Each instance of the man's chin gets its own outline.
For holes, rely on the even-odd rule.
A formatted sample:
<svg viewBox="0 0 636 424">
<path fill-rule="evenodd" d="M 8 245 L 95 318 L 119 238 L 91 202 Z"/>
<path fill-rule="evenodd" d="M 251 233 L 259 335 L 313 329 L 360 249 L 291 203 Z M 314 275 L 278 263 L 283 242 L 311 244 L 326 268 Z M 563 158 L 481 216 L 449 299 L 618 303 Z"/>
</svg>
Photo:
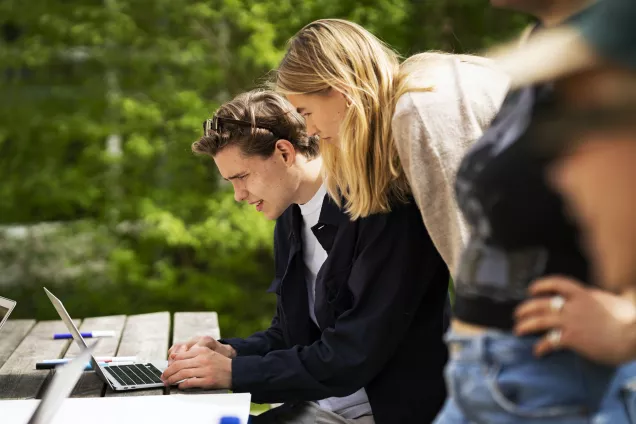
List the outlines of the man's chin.
<svg viewBox="0 0 636 424">
<path fill-rule="evenodd" d="M 282 211 L 276 211 L 264 210 L 261 212 L 266 219 L 271 220 L 275 220 L 279 218 L 282 214 Z"/>
<path fill-rule="evenodd" d="M 282 202 L 278 202 L 274 204 L 268 202 L 264 202 L 263 209 L 260 211 L 266 219 L 271 220 L 275 220 L 279 218 L 293 203 Z"/>
</svg>

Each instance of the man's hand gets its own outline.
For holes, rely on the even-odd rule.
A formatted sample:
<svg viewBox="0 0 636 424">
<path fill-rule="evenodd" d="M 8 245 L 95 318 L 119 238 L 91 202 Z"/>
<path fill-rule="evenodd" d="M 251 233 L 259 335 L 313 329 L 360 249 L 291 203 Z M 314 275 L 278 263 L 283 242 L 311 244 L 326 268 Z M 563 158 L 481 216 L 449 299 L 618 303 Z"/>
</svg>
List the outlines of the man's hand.
<svg viewBox="0 0 636 424">
<path fill-rule="evenodd" d="M 535 346 L 535 354 L 540 356 L 561 348 L 569 348 L 594 361 L 616 365 L 636 359 L 636 306 L 628 300 L 608 292 L 586 287 L 573 280 L 564 277 L 554 276 L 539 280 L 530 286 L 530 294 L 535 298 L 525 302 L 517 308 L 515 332 L 518 336 L 560 329 L 560 338 L 556 340 L 548 335 L 540 340 Z M 561 308 L 555 308 L 552 300 L 554 296 L 561 296 L 564 301 Z"/>
<path fill-rule="evenodd" d="M 174 359 L 171 364 L 163 373 L 161 378 L 165 385 L 169 386 L 179 381 L 184 380 L 178 387 L 181 389 L 196 388 L 213 389 L 230 389 L 232 381 L 232 360 L 225 356 L 206 347 L 194 344 L 190 349 L 184 352 L 175 354 Z"/>
<path fill-rule="evenodd" d="M 210 336 L 198 336 L 185 343 L 176 343 L 168 350 L 168 357 L 169 365 L 171 365 L 176 355 L 182 353 L 189 351 L 192 347 L 197 346 L 207 347 L 207 348 L 231 359 L 236 357 L 236 352 L 232 346 L 220 343 Z"/>
</svg>

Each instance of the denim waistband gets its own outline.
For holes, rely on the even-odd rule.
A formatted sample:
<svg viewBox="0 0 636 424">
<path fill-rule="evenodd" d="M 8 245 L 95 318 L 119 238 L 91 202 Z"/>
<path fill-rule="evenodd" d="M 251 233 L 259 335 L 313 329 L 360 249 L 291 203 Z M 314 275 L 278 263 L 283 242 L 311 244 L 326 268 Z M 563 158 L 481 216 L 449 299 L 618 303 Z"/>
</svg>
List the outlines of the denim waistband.
<svg viewBox="0 0 636 424">
<path fill-rule="evenodd" d="M 454 359 L 470 361 L 482 361 L 491 358 L 495 358 L 500 362 L 515 362 L 521 360 L 534 358 L 533 348 L 539 337 L 532 336 L 518 337 L 511 333 L 492 330 L 480 334 L 474 335 L 462 335 L 449 331 L 445 337 L 446 341 L 453 350 L 459 352 Z"/>
</svg>

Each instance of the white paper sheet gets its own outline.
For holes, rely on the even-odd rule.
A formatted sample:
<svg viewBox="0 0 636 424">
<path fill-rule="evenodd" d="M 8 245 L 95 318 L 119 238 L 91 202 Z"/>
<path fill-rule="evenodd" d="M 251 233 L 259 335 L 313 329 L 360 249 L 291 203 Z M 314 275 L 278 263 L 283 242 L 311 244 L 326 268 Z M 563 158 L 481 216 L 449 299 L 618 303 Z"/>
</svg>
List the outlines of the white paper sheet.
<svg viewBox="0 0 636 424">
<path fill-rule="evenodd" d="M 241 420 L 241 424 L 246 424 L 249 416 L 251 394 L 217 394 L 122 397 L 100 398 L 72 398 L 64 400 L 60 409 L 50 424 L 125 424 L 160 423 L 173 424 L 181 422 L 195 422 L 199 424 L 217 424 L 222 416 L 236 416 Z M 0 402 L 0 415 L 2 424 L 26 424 L 40 400 L 6 400 Z"/>
</svg>

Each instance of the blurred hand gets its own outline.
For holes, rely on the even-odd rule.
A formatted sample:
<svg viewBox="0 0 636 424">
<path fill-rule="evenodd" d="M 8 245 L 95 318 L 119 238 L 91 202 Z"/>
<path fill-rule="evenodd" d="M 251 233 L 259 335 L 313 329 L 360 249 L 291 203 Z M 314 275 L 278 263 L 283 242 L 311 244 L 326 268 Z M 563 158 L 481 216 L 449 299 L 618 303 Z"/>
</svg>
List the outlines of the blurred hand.
<svg viewBox="0 0 636 424">
<path fill-rule="evenodd" d="M 553 330 L 561 330 L 561 338 L 557 344 L 546 335 L 535 346 L 535 355 L 540 356 L 561 348 L 569 348 L 593 361 L 616 365 L 636 359 L 636 305 L 628 300 L 608 292 L 584 286 L 574 280 L 564 277 L 554 276 L 539 280 L 530 286 L 530 295 L 537 298 L 528 300 L 518 307 L 515 314 L 516 321 L 515 332 L 518 336 Z M 551 309 L 551 300 L 552 296 L 562 296 L 565 301 L 562 308 L 558 310 Z"/>
<path fill-rule="evenodd" d="M 161 378 L 165 385 L 169 386 L 181 380 L 185 380 L 177 386 L 181 389 L 195 388 L 212 389 L 230 389 L 232 381 L 232 360 L 227 357 L 204 346 L 194 344 L 191 348 L 184 352 L 180 353 L 175 353 L 173 361 L 163 373 Z"/>
<path fill-rule="evenodd" d="M 213 351 L 218 353 L 230 359 L 236 357 L 236 352 L 232 346 L 221 343 L 209 336 L 197 336 L 185 343 L 176 343 L 168 350 L 168 361 L 170 366 L 177 354 L 183 353 L 188 351 L 195 346 L 199 346 L 206 347 Z"/>
</svg>

